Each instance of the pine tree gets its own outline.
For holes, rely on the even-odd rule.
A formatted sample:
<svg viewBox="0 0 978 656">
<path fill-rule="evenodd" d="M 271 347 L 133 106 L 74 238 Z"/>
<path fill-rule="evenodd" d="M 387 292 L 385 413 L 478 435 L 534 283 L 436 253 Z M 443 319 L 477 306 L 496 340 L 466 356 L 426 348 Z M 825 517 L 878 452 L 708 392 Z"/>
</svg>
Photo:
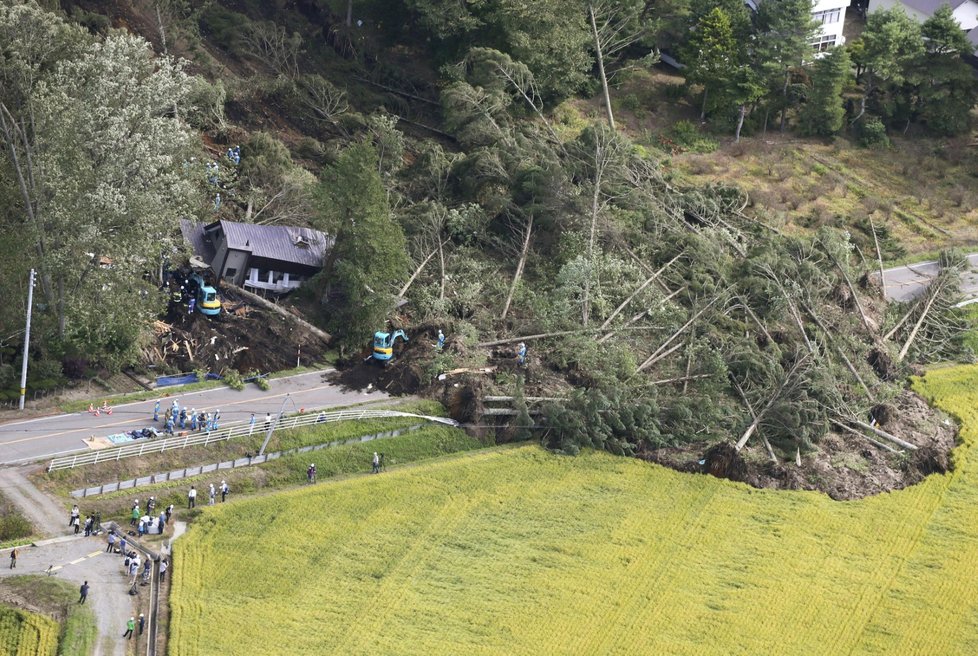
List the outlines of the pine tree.
<svg viewBox="0 0 978 656">
<path fill-rule="evenodd" d="M 920 81 L 917 93 L 919 119 L 925 122 L 930 131 L 943 135 L 954 135 L 966 131 L 969 126 L 970 111 L 978 98 L 978 89 L 971 66 L 963 60 L 962 56 L 972 54 L 974 49 L 967 37 L 961 29 L 950 8 L 944 4 L 934 15 L 922 24 L 921 31 L 924 38 L 925 50 L 917 61 L 915 78 Z"/>
<path fill-rule="evenodd" d="M 800 119 L 800 130 L 806 135 L 829 136 L 841 130 L 844 124 L 845 112 L 841 98 L 841 94 L 851 72 L 852 62 L 845 47 L 835 47 L 815 62 L 812 68 L 812 87 L 808 98 L 801 110 Z"/>
<path fill-rule="evenodd" d="M 723 8 L 715 7 L 701 18 L 686 45 L 684 58 L 687 62 L 686 76 L 688 82 L 701 85 L 704 89 L 701 108 L 701 119 L 705 118 L 711 106 L 716 107 L 722 100 L 732 81 L 731 73 L 738 66 L 741 51 L 735 39 L 730 15 Z"/>
<path fill-rule="evenodd" d="M 336 239 L 322 271 L 327 290 L 329 325 L 343 347 L 355 347 L 365 342 L 374 331 L 382 329 L 396 299 L 394 293 L 407 273 L 406 241 L 401 227 L 393 218 L 378 168 L 378 153 L 370 143 L 357 143 L 346 149 L 333 167 L 326 172 L 320 189 L 321 226 Z"/>
</svg>

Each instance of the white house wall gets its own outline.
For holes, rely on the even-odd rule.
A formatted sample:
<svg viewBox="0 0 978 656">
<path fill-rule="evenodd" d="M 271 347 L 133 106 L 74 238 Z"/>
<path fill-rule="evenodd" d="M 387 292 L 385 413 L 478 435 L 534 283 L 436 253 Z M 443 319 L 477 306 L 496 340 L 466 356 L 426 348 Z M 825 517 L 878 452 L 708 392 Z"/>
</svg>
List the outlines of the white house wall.
<svg viewBox="0 0 978 656">
<path fill-rule="evenodd" d="M 833 22 L 823 22 L 822 27 L 822 35 L 824 40 L 833 45 L 842 45 L 845 41 L 843 34 L 846 10 L 849 4 L 848 0 L 820 0 L 814 3 L 812 11 L 813 15 L 817 16 L 825 12 L 839 11 L 838 20 Z"/>
<path fill-rule="evenodd" d="M 953 11 L 953 17 L 960 23 L 963 30 L 968 31 L 978 26 L 978 3 L 968 1 L 964 3 Z"/>
</svg>

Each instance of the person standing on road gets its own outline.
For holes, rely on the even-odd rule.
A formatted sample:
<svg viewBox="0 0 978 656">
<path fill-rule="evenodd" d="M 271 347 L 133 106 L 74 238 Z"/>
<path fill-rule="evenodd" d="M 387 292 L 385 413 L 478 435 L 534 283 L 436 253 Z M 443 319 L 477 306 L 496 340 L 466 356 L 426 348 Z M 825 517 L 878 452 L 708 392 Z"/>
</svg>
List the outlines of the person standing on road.
<svg viewBox="0 0 978 656">
<path fill-rule="evenodd" d="M 72 519 L 74 530 L 74 534 L 77 535 L 80 531 L 80 517 L 77 516 Z"/>
<path fill-rule="evenodd" d="M 159 422 L 160 400 L 156 400 L 154 407 L 153 414 L 153 419 L 154 423 Z"/>
<path fill-rule="evenodd" d="M 93 518 L 90 514 L 86 519 L 84 526 L 85 533 L 85 537 L 91 536 L 94 522 Z"/>
<path fill-rule="evenodd" d="M 69 521 L 68 526 L 74 526 L 74 520 L 79 517 L 80 513 L 77 505 L 73 505 L 69 517 Z"/>
<path fill-rule="evenodd" d="M 126 632 L 121 636 L 124 638 L 131 639 L 132 635 L 135 628 L 135 618 L 131 617 L 127 623 L 127 628 Z"/>
<path fill-rule="evenodd" d="M 195 503 L 197 492 L 194 485 L 192 486 L 188 494 L 188 509 L 195 508 Z"/>
<path fill-rule="evenodd" d="M 378 452 L 374 452 L 372 462 L 372 473 L 379 473 L 380 460 Z"/>
<path fill-rule="evenodd" d="M 128 552 L 126 551 L 127 543 L 126 539 L 124 536 L 120 538 L 119 545 L 120 553 L 125 554 Z"/>
<path fill-rule="evenodd" d="M 16 569 L 16 562 L 18 555 L 18 549 L 14 548 L 10 554 L 10 569 Z"/>
<path fill-rule="evenodd" d="M 267 432 L 270 428 L 271 424 L 271 418 L 272 420 L 270 413 L 266 412 L 265 422 L 264 424 L 264 428 Z"/>
<path fill-rule="evenodd" d="M 114 551 L 115 541 L 116 543 L 116 538 L 114 532 L 110 532 L 107 539 L 108 541 L 107 545 L 106 552 L 111 553 Z"/>
<path fill-rule="evenodd" d="M 214 505 L 215 503 L 216 491 L 213 483 L 209 483 L 209 505 Z"/>
<path fill-rule="evenodd" d="M 190 420 L 190 430 L 196 432 L 198 428 L 198 421 L 197 414 L 195 409 L 191 409 L 190 416 L 189 414 Z"/>
<path fill-rule="evenodd" d="M 89 590 L 89 585 L 87 579 L 80 587 L 80 597 L 77 604 L 85 604 Z"/>
<path fill-rule="evenodd" d="M 165 513 L 166 517 L 166 520 L 168 523 L 171 519 L 174 509 L 173 505 L 171 503 L 166 509 Z"/>
<path fill-rule="evenodd" d="M 253 432 L 255 426 L 256 420 L 255 415 L 256 414 L 252 413 L 249 422 L 249 434 L 250 436 Z"/>
<path fill-rule="evenodd" d="M 132 526 L 136 526 L 140 520 L 141 514 L 140 509 L 138 505 L 134 505 L 131 512 L 131 516 L 130 525 Z"/>
</svg>

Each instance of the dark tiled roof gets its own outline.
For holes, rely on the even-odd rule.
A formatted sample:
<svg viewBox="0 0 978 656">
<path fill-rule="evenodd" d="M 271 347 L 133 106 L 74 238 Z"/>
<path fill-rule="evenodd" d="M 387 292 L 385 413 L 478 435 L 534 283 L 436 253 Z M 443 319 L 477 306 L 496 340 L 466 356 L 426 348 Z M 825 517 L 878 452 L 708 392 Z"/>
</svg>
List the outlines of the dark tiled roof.
<svg viewBox="0 0 978 656">
<path fill-rule="evenodd" d="M 204 224 L 195 222 L 185 219 L 181 219 L 180 224 L 181 232 L 184 238 L 196 254 L 200 257 L 208 264 L 212 262 L 216 252 L 210 241 L 206 236 L 204 230 Z"/>
<path fill-rule="evenodd" d="M 257 257 L 314 267 L 321 267 L 326 253 L 332 242 L 324 233 L 313 229 L 282 226 L 270 226 L 232 222 L 221 220 L 220 225 L 225 235 L 229 248 L 248 252 Z"/>
</svg>

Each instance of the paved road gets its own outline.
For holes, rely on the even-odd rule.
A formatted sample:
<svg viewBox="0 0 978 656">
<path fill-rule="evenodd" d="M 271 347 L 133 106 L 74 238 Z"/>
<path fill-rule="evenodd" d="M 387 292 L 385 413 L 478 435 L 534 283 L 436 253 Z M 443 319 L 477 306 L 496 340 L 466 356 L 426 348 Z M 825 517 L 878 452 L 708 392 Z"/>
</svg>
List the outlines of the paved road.
<svg viewBox="0 0 978 656">
<path fill-rule="evenodd" d="M 221 424 L 248 420 L 254 412 L 260 421 L 266 412 L 277 414 L 286 402 L 285 412 L 291 412 L 303 407 L 308 410 L 349 405 L 388 398 L 383 392 L 373 391 L 369 393 L 341 388 L 324 380 L 324 375 L 333 370 L 324 370 L 271 380 L 270 390 L 264 392 L 251 384 L 240 392 L 225 387 L 183 394 L 176 388 L 160 389 L 163 410 L 175 399 L 183 406 L 201 411 L 221 410 Z M 88 448 L 84 441 L 91 436 L 103 436 L 153 425 L 152 416 L 155 399 L 114 406 L 112 415 L 92 416 L 86 412 L 82 412 L 0 424 L 0 464 L 43 459 Z M 285 402 L 287 394 L 292 401 Z"/>
<path fill-rule="evenodd" d="M 900 302 L 910 300 L 920 294 L 938 273 L 937 261 L 932 261 L 891 268 L 884 271 L 885 281 L 885 290 L 887 299 Z M 978 265 L 978 253 L 967 255 L 971 270 L 962 274 L 961 289 L 964 300 L 972 300 L 978 298 L 978 274 L 975 270 Z"/>
</svg>

